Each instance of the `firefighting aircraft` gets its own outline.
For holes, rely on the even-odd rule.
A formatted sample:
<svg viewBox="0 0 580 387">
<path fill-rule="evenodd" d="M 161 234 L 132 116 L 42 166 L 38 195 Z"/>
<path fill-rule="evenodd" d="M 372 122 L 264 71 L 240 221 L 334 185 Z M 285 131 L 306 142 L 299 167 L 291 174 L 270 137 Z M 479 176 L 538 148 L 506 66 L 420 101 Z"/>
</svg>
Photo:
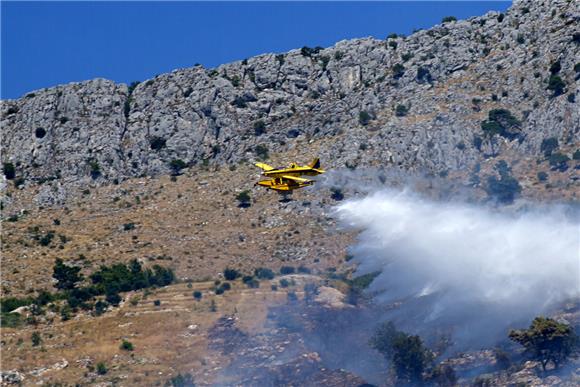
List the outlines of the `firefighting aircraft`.
<svg viewBox="0 0 580 387">
<path fill-rule="evenodd" d="M 311 180 L 300 177 L 304 175 L 309 176 L 314 176 L 326 172 L 320 168 L 320 162 L 319 158 L 315 158 L 310 164 L 303 166 L 299 166 L 295 163 L 291 163 L 288 168 L 277 169 L 263 163 L 256 163 L 255 165 L 263 170 L 262 175 L 271 178 L 268 180 L 261 180 L 255 184 L 283 193 L 291 191 L 295 189 L 302 188 L 313 184 L 315 180 Z"/>
</svg>

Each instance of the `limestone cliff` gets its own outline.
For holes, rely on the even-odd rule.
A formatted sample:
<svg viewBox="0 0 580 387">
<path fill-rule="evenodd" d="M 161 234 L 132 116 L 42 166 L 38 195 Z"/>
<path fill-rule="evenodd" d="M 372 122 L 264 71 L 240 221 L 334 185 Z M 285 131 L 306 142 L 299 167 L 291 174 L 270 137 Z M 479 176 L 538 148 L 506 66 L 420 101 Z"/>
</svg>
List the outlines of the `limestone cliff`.
<svg viewBox="0 0 580 387">
<path fill-rule="evenodd" d="M 342 41 L 329 48 L 302 48 L 282 54 L 266 54 L 210 69 L 199 66 L 164 74 L 130 87 L 101 79 L 37 90 L 17 100 L 7 100 L 2 102 L 2 162 L 12 164 L 21 185 L 46 184 L 45 192 L 54 192 L 72 183 L 102 184 L 129 177 L 169 173 L 171 160 L 181 160 L 188 165 L 236 163 L 286 151 L 300 144 L 306 154 L 317 152 L 329 167 L 396 165 L 408 170 L 421 169 L 437 173 L 469 169 L 486 158 L 507 154 L 525 157 L 540 157 L 542 141 L 553 137 L 564 154 L 571 158 L 579 143 L 580 111 L 576 98 L 580 68 L 579 3 L 565 0 L 543 1 L 518 1 L 505 15 L 495 12 L 465 20 L 447 22 L 405 37 L 392 37 L 382 40 L 371 38 Z M 493 119 L 488 113 L 494 109 L 507 109 L 511 115 Z M 487 132 L 481 125 L 492 120 Z"/>
</svg>

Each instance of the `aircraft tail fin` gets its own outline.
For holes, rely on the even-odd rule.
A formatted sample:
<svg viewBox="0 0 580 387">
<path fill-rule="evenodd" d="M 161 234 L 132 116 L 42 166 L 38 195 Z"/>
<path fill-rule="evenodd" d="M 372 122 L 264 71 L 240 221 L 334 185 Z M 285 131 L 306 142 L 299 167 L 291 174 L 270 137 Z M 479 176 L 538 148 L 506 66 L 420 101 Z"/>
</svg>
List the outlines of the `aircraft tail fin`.
<svg viewBox="0 0 580 387">
<path fill-rule="evenodd" d="M 265 171 L 270 171 L 274 169 L 274 168 L 267 164 L 263 163 L 257 163 L 254 165 L 260 168 Z"/>
<path fill-rule="evenodd" d="M 319 158 L 315 158 L 308 166 L 311 168 L 317 169 L 321 166 Z"/>
</svg>

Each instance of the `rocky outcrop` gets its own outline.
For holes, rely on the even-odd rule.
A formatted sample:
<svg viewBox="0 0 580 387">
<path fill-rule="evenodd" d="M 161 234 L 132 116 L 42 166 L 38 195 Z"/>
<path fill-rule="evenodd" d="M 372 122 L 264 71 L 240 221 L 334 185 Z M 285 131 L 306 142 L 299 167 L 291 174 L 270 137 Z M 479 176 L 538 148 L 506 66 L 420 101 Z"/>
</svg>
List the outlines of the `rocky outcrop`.
<svg viewBox="0 0 580 387">
<path fill-rule="evenodd" d="M 128 177 L 169 173 L 171 160 L 181 160 L 187 165 L 237 163 L 262 157 L 266 153 L 283 153 L 299 145 L 308 153 L 318 153 L 329 167 L 390 165 L 439 172 L 470 168 L 485 158 L 506 152 L 537 157 L 543 140 L 553 136 L 569 155 L 579 144 L 580 112 L 576 101 L 580 47 L 577 26 L 580 13 L 576 2 L 563 0 L 545 1 L 518 1 L 505 15 L 493 12 L 466 20 L 446 23 L 410 35 L 382 40 L 370 38 L 342 41 L 329 48 L 305 48 L 282 54 L 267 54 L 208 70 L 200 66 L 173 71 L 129 87 L 100 79 L 35 91 L 18 100 L 2 101 L 2 161 L 13 165 L 22 185 L 47 184 L 40 195 L 57 196 L 68 184 L 107 183 Z M 508 109 L 518 121 L 510 135 L 483 133 L 481 125 L 492 109 Z M 552 75 L 561 81 L 548 82 Z"/>
</svg>

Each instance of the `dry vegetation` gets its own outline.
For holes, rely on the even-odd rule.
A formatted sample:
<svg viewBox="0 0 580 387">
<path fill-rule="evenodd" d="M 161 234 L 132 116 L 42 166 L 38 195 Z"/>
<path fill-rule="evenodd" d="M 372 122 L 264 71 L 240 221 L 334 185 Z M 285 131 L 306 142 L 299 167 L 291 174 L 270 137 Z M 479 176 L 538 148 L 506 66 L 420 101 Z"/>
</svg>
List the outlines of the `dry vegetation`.
<svg viewBox="0 0 580 387">
<path fill-rule="evenodd" d="M 72 320 L 63 322 L 57 316 L 52 323 L 18 329 L 2 329 L 3 370 L 16 369 L 26 375 L 26 384 L 41 380 L 45 383 L 61 383 L 117 381 L 124 385 L 160 385 L 179 374 L 192 374 L 197 384 L 211 384 L 232 359 L 208 348 L 208 331 L 221 316 L 232 316 L 236 321 L 236 326 L 246 333 L 253 334 L 265 331 L 266 312 L 269 306 L 282 305 L 287 301 L 287 291 L 298 290 L 297 294 L 301 296 L 299 277 L 296 286 L 276 291 L 270 290 L 270 281 L 263 281 L 260 289 L 248 289 L 238 281 L 234 283 L 231 291 L 219 296 L 212 291 L 213 282 L 174 285 L 146 293 L 140 292 L 125 294 L 127 300 L 138 299 L 138 303 L 125 302 L 119 307 L 98 317 L 81 314 Z M 33 332 L 40 332 L 41 344 L 34 347 L 30 339 Z M 134 345 L 133 351 L 126 351 L 119 347 L 124 339 Z M 97 366 L 101 361 L 109 369 L 105 375 L 98 375 Z M 197 290 L 203 293 L 202 300 L 195 300 L 191 293 Z M 159 307 L 154 304 L 155 300 L 161 301 Z"/>
<path fill-rule="evenodd" d="M 324 271 L 327 267 L 337 267 L 342 262 L 351 235 L 344 233 L 328 234 L 334 221 L 329 217 L 327 204 L 333 202 L 328 192 L 312 192 L 304 191 L 295 193 L 293 202 L 280 202 L 277 194 L 256 188 L 251 191 L 252 205 L 247 208 L 240 208 L 234 196 L 243 189 L 251 189 L 257 174 L 254 169 L 246 166 L 233 171 L 222 169 L 219 174 L 212 171 L 191 171 L 173 181 L 170 177 L 133 179 L 120 184 L 90 189 L 90 193 L 80 195 L 63 209 L 32 209 L 15 222 L 4 222 L 3 239 L 3 295 L 22 295 L 51 287 L 51 268 L 56 258 L 82 265 L 86 273 L 97 269 L 99 265 L 127 261 L 137 258 L 145 264 L 156 263 L 172 267 L 180 279 L 217 279 L 224 268 L 230 267 L 249 272 L 260 265 L 276 269 L 283 265 L 306 266 L 314 270 Z M 51 230 L 55 234 L 47 247 L 34 237 L 44 237 Z M 26 192 L 18 192 L 18 196 L 25 196 Z"/>
</svg>

